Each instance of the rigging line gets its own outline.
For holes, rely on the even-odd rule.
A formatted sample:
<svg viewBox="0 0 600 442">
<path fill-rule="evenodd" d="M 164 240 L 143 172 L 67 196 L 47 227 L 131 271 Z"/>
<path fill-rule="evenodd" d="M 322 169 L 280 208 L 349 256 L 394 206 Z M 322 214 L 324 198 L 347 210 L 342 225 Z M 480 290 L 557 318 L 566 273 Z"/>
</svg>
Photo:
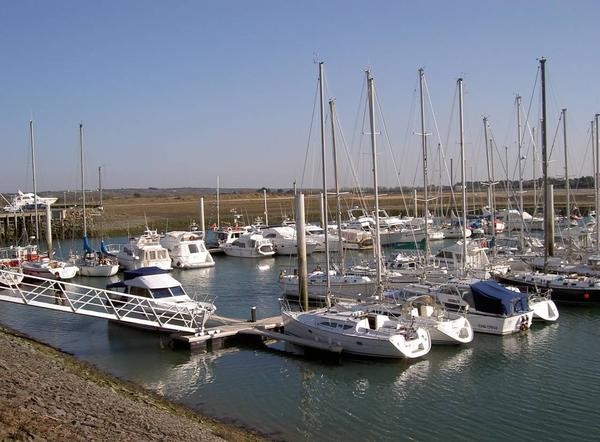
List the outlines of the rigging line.
<svg viewBox="0 0 600 442">
<path fill-rule="evenodd" d="M 313 102 L 313 107 L 310 126 L 309 127 L 309 131 L 307 143 L 306 147 L 304 163 L 300 184 L 300 188 L 304 188 L 304 182 L 310 149 L 310 145 L 315 117 L 317 103 L 317 99 L 319 90 L 319 84 L 317 80 L 317 85 Z"/>
<path fill-rule="evenodd" d="M 350 183 L 352 188 L 358 190 L 359 196 L 361 199 L 365 197 L 364 196 L 360 187 L 358 183 L 358 177 L 351 158 L 346 139 L 342 130 L 341 131 L 341 126 L 338 115 L 340 113 L 336 113 L 336 117 L 337 131 L 340 136 L 343 148 L 344 153 L 350 169 L 353 181 Z"/>
<path fill-rule="evenodd" d="M 449 182 L 451 177 L 448 167 L 446 154 L 450 132 L 454 116 L 454 109 L 456 102 L 458 91 L 456 88 L 455 91 L 450 117 L 451 116 L 445 144 L 441 138 L 441 134 L 432 102 L 426 76 L 424 75 L 423 77 L 426 94 L 430 108 L 431 114 L 440 148 L 440 154 L 442 158 L 446 175 L 445 177 Z M 455 199 L 452 183 L 450 184 L 451 199 Z M 440 186 L 443 186 L 440 181 Z"/>
<path fill-rule="evenodd" d="M 387 128 L 387 124 L 381 108 L 381 104 L 375 88 L 375 99 L 381 120 L 383 131 L 388 147 L 395 175 L 398 177 L 399 175 L 397 164 L 395 157 L 392 151 L 392 144 L 389 136 L 389 132 Z M 405 209 L 408 213 L 408 209 L 403 189 L 403 187 L 401 183 L 399 183 L 400 192 Z"/>
<path fill-rule="evenodd" d="M 530 124 L 529 125 L 531 109 L 532 111 L 533 101 L 537 85 L 540 75 L 540 67 L 538 66 L 532 90 L 532 93 L 530 97 L 528 106 L 527 111 L 525 115 L 525 120 L 523 126 L 523 133 L 521 138 L 522 140 L 526 139 L 525 134 L 527 131 L 529 136 L 528 138 L 532 144 L 527 146 L 526 154 L 526 158 L 529 157 L 529 146 L 534 152 L 536 148 L 535 140 Z M 525 161 L 523 166 L 524 170 L 527 162 Z M 535 155 L 535 153 L 532 154 Z"/>
<path fill-rule="evenodd" d="M 405 131 L 402 144 L 401 154 L 408 157 L 413 157 L 408 152 L 412 153 L 412 149 L 410 147 L 410 140 L 413 133 L 410 126 L 414 126 L 414 120 L 416 117 L 416 107 L 417 87 L 418 79 L 415 79 L 415 84 L 413 87 L 413 92 Z M 401 183 L 401 173 L 403 177 L 405 173 L 402 169 L 398 175 L 398 182 Z M 410 124 L 412 120 L 413 124 Z M 403 169 L 405 169 L 406 165 Z"/>
<path fill-rule="evenodd" d="M 450 114 L 450 120 L 448 126 L 447 136 L 446 141 L 446 146 L 449 146 L 452 130 L 458 97 L 458 86 L 456 86 L 453 98 Z M 457 196 L 454 191 L 454 183 L 450 182 L 450 189 L 451 195 L 450 202 L 451 210 L 455 210 L 458 214 L 459 213 L 457 200 Z M 446 173 L 449 183 L 451 180 L 451 175 L 447 165 L 446 158 L 445 159 L 444 163 L 445 165 Z M 457 162 L 460 167 L 460 158 Z M 459 166 L 459 170 L 461 169 Z M 466 176 L 465 181 L 466 183 Z"/>
<path fill-rule="evenodd" d="M 562 111 L 561 113 L 558 120 L 555 133 L 552 142 L 550 152 L 548 158 L 548 162 L 552 161 L 551 160 L 555 145 L 558 134 L 560 128 L 560 124 L 562 120 Z"/>
</svg>

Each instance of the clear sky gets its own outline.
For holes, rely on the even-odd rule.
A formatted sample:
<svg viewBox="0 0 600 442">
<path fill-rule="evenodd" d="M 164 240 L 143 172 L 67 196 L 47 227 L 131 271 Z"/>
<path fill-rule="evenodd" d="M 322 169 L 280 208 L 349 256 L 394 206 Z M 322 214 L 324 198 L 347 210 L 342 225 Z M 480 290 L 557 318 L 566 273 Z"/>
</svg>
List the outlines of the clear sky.
<svg viewBox="0 0 600 442">
<path fill-rule="evenodd" d="M 571 175 L 590 174 L 589 122 L 600 109 L 599 64 L 597 53 L 600 1 L 325 1 L 161 1 L 149 0 L 63 1 L 36 1 L 0 2 L 0 98 L 1 192 L 31 189 L 28 124 L 31 118 L 35 124 L 37 180 L 40 191 L 80 188 L 78 126 L 81 120 L 85 128 L 87 187 L 94 187 L 98 165 L 103 165 L 105 187 L 214 187 L 218 175 L 222 187 L 291 187 L 294 180 L 305 185 L 319 186 L 318 121 L 313 120 L 313 135 L 309 138 L 317 80 L 316 60 L 325 61 L 327 97 L 335 97 L 341 128 L 360 179 L 367 181 L 369 143 L 362 123 L 364 108 L 364 69 L 371 68 L 387 133 L 379 126 L 381 182 L 388 185 L 421 183 L 417 109 L 417 68 L 424 67 L 432 106 L 427 112 L 432 161 L 436 161 L 438 137 L 432 122 L 432 108 L 447 157 L 458 158 L 456 78 L 464 76 L 467 167 L 478 179 L 486 176 L 482 116 L 489 116 L 493 137 L 504 157 L 504 146 L 508 146 L 513 176 L 516 159 L 515 93 L 523 95 L 524 113 L 532 100 L 531 125 L 539 118 L 539 92 L 534 91 L 540 55 L 548 58 L 548 135 L 552 144 L 561 108 L 567 108 Z M 562 167 L 562 134 L 555 143 L 551 172 L 558 177 Z M 348 166 L 341 166 L 342 184 L 350 184 Z M 531 164 L 526 164 L 527 177 L 531 176 Z"/>
</svg>

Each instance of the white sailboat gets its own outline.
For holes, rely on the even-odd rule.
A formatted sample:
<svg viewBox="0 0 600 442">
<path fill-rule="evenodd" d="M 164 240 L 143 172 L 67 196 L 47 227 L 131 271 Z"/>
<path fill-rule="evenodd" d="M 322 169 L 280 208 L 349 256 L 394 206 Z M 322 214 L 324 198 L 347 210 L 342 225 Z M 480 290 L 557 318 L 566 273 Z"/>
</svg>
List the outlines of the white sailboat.
<svg viewBox="0 0 600 442">
<path fill-rule="evenodd" d="M 74 262 L 79 268 L 79 274 L 83 276 L 106 277 L 115 275 L 119 269 L 119 265 L 116 257 L 101 253 L 95 252 L 90 246 L 88 241 L 87 232 L 86 204 L 85 189 L 84 159 L 83 136 L 83 126 L 81 123 L 79 127 L 80 145 L 80 157 L 82 196 L 83 222 L 83 257 L 74 257 Z"/>
<path fill-rule="evenodd" d="M 431 347 L 431 339 L 426 329 L 407 325 L 390 319 L 388 315 L 329 306 L 330 275 L 327 270 L 325 277 L 328 304 L 326 308 L 304 312 L 297 312 L 282 308 L 282 316 L 286 333 L 308 340 L 327 343 L 338 346 L 346 353 L 369 357 L 392 358 L 415 358 L 423 356 L 429 352 Z M 373 151 L 376 210 L 378 212 L 376 157 L 376 149 L 374 127 L 374 103 L 373 80 L 369 72 L 367 72 L 367 79 L 369 94 L 371 132 Z M 323 75 L 323 63 L 319 63 L 319 81 L 320 87 L 322 148 L 325 153 L 324 128 Z M 379 231 L 378 220 L 376 219 L 376 229 L 377 239 L 375 245 L 379 257 L 381 250 L 378 235 Z M 378 260 L 377 283 L 381 283 L 381 274 L 380 261 Z M 326 189 L 325 161 L 323 164 L 323 177 L 325 193 Z"/>
</svg>

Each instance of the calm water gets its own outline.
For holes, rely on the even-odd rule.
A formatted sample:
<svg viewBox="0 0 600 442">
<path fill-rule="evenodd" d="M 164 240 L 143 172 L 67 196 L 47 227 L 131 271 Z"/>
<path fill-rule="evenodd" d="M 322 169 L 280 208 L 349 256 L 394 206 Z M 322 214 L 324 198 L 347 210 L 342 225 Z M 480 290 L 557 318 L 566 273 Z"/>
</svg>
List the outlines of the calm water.
<svg viewBox="0 0 600 442">
<path fill-rule="evenodd" d="M 208 415 L 257 429 L 275 439 L 290 440 L 532 440 L 600 440 L 600 384 L 600 308 L 561 308 L 559 322 L 551 325 L 535 325 L 529 332 L 504 338 L 477 334 L 471 346 L 453 348 L 435 347 L 426 358 L 410 363 L 403 361 L 379 362 L 364 360 L 321 361 L 289 356 L 255 347 L 236 347 L 205 354 L 171 350 L 165 337 L 95 319 L 0 302 L 0 323 L 75 355 L 119 377 L 132 381 Z M 190 293 L 211 294 L 221 315 L 249 318 L 250 306 L 257 306 L 259 317 L 275 315 L 279 310 L 277 276 L 281 268 L 291 263 L 288 258 L 267 259 L 258 261 L 216 256 L 216 268 L 174 272 Z M 102 286 L 104 281 L 81 277 L 77 282 Z"/>
</svg>

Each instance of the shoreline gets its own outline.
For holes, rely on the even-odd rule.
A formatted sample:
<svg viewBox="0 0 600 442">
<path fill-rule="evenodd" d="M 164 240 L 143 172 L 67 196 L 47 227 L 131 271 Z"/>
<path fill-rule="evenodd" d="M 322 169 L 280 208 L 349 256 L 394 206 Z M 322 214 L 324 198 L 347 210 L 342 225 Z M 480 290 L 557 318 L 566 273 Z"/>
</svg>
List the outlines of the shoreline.
<svg viewBox="0 0 600 442">
<path fill-rule="evenodd" d="M 231 441 L 258 441 L 266 439 L 248 430 L 203 416 L 185 406 L 169 400 L 134 383 L 114 377 L 89 363 L 0 324 L 0 421 L 0 440 L 108 440 Z"/>
</svg>

